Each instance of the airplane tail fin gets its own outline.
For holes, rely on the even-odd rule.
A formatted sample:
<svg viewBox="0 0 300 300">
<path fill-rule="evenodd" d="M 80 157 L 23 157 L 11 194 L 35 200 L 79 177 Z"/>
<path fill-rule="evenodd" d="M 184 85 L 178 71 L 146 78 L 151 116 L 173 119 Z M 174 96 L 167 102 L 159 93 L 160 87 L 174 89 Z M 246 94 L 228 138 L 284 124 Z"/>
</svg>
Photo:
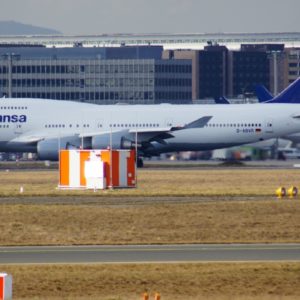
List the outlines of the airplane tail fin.
<svg viewBox="0 0 300 300">
<path fill-rule="evenodd" d="M 216 104 L 229 104 L 231 103 L 227 100 L 229 99 L 227 99 L 223 96 L 219 97 L 214 99 Z"/>
<path fill-rule="evenodd" d="M 271 93 L 266 89 L 264 85 L 259 85 L 259 84 L 255 86 L 255 93 L 260 103 L 261 102 L 265 102 L 271 100 L 273 97 Z"/>
<path fill-rule="evenodd" d="M 268 101 L 265 102 L 268 103 L 299 103 L 300 105 L 300 77 L 297 79 L 279 94 L 279 95 Z"/>
</svg>

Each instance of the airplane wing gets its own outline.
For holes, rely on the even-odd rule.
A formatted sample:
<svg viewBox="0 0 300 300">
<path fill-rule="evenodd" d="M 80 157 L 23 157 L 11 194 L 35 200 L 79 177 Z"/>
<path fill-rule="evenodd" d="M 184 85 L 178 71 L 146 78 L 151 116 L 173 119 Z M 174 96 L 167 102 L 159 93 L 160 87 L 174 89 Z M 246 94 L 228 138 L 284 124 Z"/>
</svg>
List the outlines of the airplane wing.
<svg viewBox="0 0 300 300">
<path fill-rule="evenodd" d="M 207 123 L 211 120 L 212 116 L 205 116 L 203 117 L 198 119 L 190 123 L 185 125 L 182 129 L 190 129 L 201 128 L 205 127 Z"/>
<path fill-rule="evenodd" d="M 10 143 L 23 143 L 27 144 L 32 143 L 36 143 L 46 138 L 46 137 L 49 138 L 49 136 L 45 134 L 46 135 L 42 135 L 40 134 L 36 135 L 24 134 L 25 135 L 20 135 L 17 137 L 11 140 L 10 139 Z"/>
<path fill-rule="evenodd" d="M 25 144 L 36 143 L 43 140 L 47 139 L 58 138 L 63 138 L 71 135 L 63 134 L 58 136 L 57 133 L 50 134 L 45 132 L 37 132 L 35 133 L 34 132 L 30 133 L 22 134 L 15 138 L 11 140 L 10 139 L 10 143 L 23 143 Z"/>
<path fill-rule="evenodd" d="M 44 140 L 53 139 L 62 139 L 73 138 L 75 137 L 80 139 L 98 137 L 124 133 L 124 136 L 134 141 L 137 134 L 138 140 L 140 143 L 147 142 L 156 141 L 163 144 L 165 139 L 173 138 L 172 132 L 179 130 L 191 129 L 196 128 L 202 128 L 208 123 L 212 116 L 204 116 L 194 121 L 184 125 L 163 127 L 143 128 L 135 128 L 119 130 L 114 129 L 111 131 L 103 131 L 87 132 L 71 136 L 67 134 L 56 135 L 58 133 L 49 134 L 49 132 L 33 132 L 22 134 L 10 141 L 10 143 L 17 143 L 32 144 L 37 143 Z"/>
<path fill-rule="evenodd" d="M 79 134 L 79 136 L 80 138 L 97 136 L 99 135 L 114 134 L 114 133 L 122 131 L 134 134 L 137 133 L 137 134 L 152 133 L 160 133 L 167 132 L 171 131 L 172 127 L 165 127 L 163 128 L 146 128 L 128 129 L 120 129 L 122 130 L 117 129 L 113 129 L 110 131 L 104 131 L 98 132 L 100 131 L 91 132 L 87 132 Z"/>
<path fill-rule="evenodd" d="M 202 128 L 208 123 L 212 116 L 206 116 L 198 119 L 190 123 L 184 125 L 164 127 L 144 128 L 136 128 L 121 130 L 112 129 L 111 131 L 89 132 L 83 133 L 78 136 L 81 138 L 85 138 L 97 136 L 113 134 L 123 132 L 129 135 L 134 139 L 135 135 L 138 135 L 138 140 L 142 142 L 144 141 L 148 141 L 161 140 L 173 137 L 172 132 L 174 131 L 187 129 L 198 128 Z"/>
</svg>

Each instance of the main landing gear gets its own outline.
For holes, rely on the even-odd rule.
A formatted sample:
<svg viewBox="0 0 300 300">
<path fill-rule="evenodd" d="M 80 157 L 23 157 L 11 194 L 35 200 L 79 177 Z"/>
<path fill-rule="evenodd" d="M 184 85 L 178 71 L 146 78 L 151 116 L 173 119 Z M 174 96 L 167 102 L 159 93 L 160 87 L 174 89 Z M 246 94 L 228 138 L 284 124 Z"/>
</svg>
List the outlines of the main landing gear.
<svg viewBox="0 0 300 300">
<path fill-rule="evenodd" d="M 137 166 L 138 168 L 142 168 L 144 166 L 143 159 L 139 157 L 138 156 L 137 162 Z"/>
</svg>

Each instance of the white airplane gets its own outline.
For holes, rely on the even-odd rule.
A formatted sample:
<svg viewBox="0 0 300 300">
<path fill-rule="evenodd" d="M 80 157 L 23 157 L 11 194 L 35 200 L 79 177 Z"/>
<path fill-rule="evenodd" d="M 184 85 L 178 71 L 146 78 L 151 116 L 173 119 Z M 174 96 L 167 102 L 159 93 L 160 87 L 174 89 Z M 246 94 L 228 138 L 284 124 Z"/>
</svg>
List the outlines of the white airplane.
<svg viewBox="0 0 300 300">
<path fill-rule="evenodd" d="M 255 88 L 255 92 L 260 103 L 278 103 L 278 99 L 271 94 L 269 90 L 267 90 L 265 86 L 261 85 L 257 85 Z M 294 134 L 282 137 L 284 139 L 291 141 L 291 145 L 292 147 L 296 147 L 300 142 L 300 133 L 295 133 L 297 134 Z M 284 100 L 279 100 L 280 102 L 284 102 Z M 293 97 L 289 96 L 288 98 L 290 99 Z M 287 96 L 288 95 L 284 96 L 287 97 Z M 297 99 L 297 97 L 294 98 Z"/>
<path fill-rule="evenodd" d="M 150 156 L 172 151 L 193 151 L 223 148 L 256 142 L 300 132 L 300 78 L 278 96 L 284 98 L 285 94 L 293 95 L 293 103 L 289 103 L 230 105 L 171 105 L 167 104 L 157 105 L 109 105 L 103 106 L 92 104 L 53 100 L 33 99 L 4 98 L 0 100 L 0 152 L 37 152 L 40 159 L 49 160 L 56 160 L 58 156 L 58 150 L 75 148 L 96 149 L 111 147 L 115 149 L 138 147 L 139 156 Z M 295 93 L 299 95 L 299 103 L 294 103 Z"/>
</svg>

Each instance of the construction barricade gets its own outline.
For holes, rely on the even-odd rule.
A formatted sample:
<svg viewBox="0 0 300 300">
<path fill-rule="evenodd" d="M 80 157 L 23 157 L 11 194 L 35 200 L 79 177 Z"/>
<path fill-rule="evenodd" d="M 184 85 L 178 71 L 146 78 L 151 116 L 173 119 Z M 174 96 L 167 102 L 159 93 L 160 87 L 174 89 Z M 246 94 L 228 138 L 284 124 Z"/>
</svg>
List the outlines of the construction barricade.
<svg viewBox="0 0 300 300">
<path fill-rule="evenodd" d="M 12 276 L 5 273 L 0 273 L 0 300 L 8 300 L 12 299 Z"/>
<path fill-rule="evenodd" d="M 135 163 L 135 151 L 133 150 L 60 150 L 59 167 L 59 172 L 60 176 L 59 181 L 59 188 L 80 189 L 80 188 L 91 189 L 104 189 L 109 187 L 116 188 L 136 187 L 136 183 L 135 172 L 136 174 Z"/>
</svg>

